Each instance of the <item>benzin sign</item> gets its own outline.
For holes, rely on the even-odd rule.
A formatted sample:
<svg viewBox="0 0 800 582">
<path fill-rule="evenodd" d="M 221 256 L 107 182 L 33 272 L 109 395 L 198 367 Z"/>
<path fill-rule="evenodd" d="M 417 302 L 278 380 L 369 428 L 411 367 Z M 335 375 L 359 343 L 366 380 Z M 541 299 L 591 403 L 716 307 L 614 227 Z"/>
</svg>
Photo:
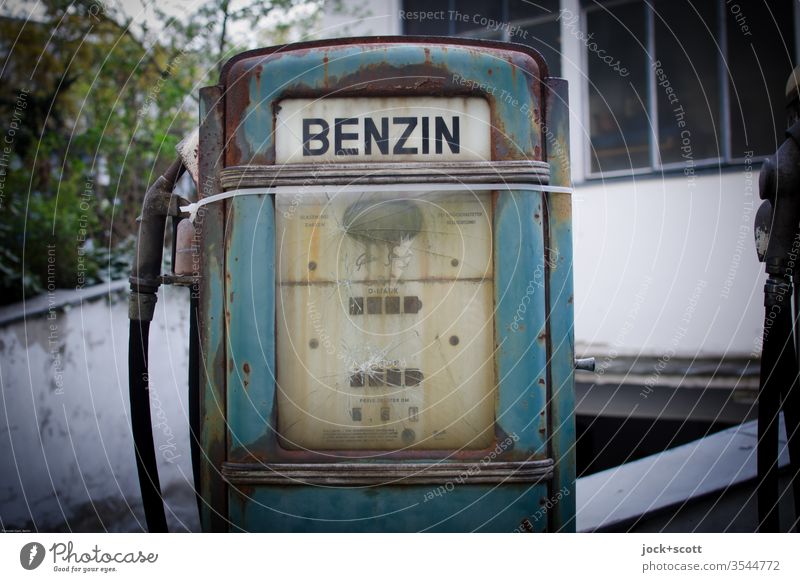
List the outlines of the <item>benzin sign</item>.
<svg viewBox="0 0 800 582">
<path fill-rule="evenodd" d="M 276 128 L 276 163 L 296 163 L 378 161 L 392 162 L 435 161 L 489 160 L 491 142 L 489 105 L 485 99 L 476 97 L 435 98 L 428 97 L 398 97 L 394 98 L 356 98 L 290 99 L 281 101 L 277 109 Z"/>
</svg>

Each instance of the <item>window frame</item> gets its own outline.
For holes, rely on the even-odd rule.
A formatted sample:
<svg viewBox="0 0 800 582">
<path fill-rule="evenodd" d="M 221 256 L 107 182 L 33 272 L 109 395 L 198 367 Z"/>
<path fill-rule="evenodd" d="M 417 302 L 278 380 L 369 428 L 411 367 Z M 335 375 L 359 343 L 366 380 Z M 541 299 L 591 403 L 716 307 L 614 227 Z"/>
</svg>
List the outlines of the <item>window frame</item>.
<svg viewBox="0 0 800 582">
<path fill-rule="evenodd" d="M 585 180 L 592 180 L 622 177 L 683 172 L 687 165 L 683 162 L 662 163 L 659 148 L 658 106 L 656 76 L 652 67 L 648 67 L 646 99 L 646 114 L 649 127 L 648 139 L 650 166 L 603 171 L 592 171 L 593 150 L 590 123 L 591 117 L 589 96 L 591 80 L 588 73 L 589 55 L 588 48 L 582 46 L 580 67 L 584 73 L 580 90 L 583 103 L 581 117 L 589 135 L 583 146 L 583 175 Z M 717 82 L 719 86 L 720 147 L 722 155 L 718 157 L 694 159 L 694 169 L 701 170 L 716 167 L 720 168 L 743 165 L 747 160 L 743 157 L 733 157 L 731 149 L 730 115 L 731 111 L 728 63 L 728 39 L 725 0 L 716 0 L 717 11 L 716 36 L 720 49 L 717 56 Z M 645 43 L 649 54 L 655 54 L 655 10 L 650 0 L 612 0 L 601 5 L 594 3 L 581 5 L 581 30 L 584 35 L 588 35 L 588 15 L 592 12 L 627 4 L 640 4 L 645 13 Z M 800 65 L 800 3 L 792 1 L 794 37 L 792 46 L 788 46 L 796 63 Z M 760 163 L 768 154 L 752 157 L 749 163 Z"/>
</svg>

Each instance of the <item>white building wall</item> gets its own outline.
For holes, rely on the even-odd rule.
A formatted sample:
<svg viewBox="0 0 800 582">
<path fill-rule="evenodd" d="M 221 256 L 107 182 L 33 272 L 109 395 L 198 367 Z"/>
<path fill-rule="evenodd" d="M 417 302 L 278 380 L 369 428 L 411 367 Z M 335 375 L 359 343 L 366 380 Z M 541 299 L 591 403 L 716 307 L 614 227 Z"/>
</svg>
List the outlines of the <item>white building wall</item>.
<svg viewBox="0 0 800 582">
<path fill-rule="evenodd" d="M 747 356 L 758 349 L 762 326 L 763 270 L 757 260 L 753 238 L 753 217 L 758 204 L 757 171 L 741 169 L 696 177 L 694 186 L 683 176 L 579 184 L 574 195 L 574 246 L 576 338 L 580 351 L 593 356 L 615 351 L 621 354 L 705 356 Z"/>
</svg>

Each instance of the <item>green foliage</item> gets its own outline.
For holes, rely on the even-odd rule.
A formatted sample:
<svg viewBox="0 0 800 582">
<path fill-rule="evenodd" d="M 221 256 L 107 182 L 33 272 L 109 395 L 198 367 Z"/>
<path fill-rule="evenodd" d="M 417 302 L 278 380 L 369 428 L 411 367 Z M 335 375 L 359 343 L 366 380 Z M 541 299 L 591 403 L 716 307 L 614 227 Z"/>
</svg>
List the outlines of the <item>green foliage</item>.
<svg viewBox="0 0 800 582">
<path fill-rule="evenodd" d="M 135 223 L 144 191 L 175 157 L 175 145 L 197 122 L 197 88 L 216 82 L 223 62 L 243 48 L 231 41 L 231 29 L 246 25 L 257 34 L 264 31 L 270 12 L 307 4 L 321 6 L 320 0 L 212 0 L 192 4 L 193 10 L 175 18 L 162 11 L 157 1 L 141 0 L 143 11 L 155 18 L 134 20 L 115 5 L 94 0 L 45 0 L 34 17 L 0 6 L 0 39 L 17 39 L 13 44 L 3 40 L 0 48 L 10 51 L 0 81 L 0 303 L 12 302 L 53 287 L 76 287 L 118 277 L 128 268 Z M 11 133 L 11 144 L 1 141 Z M 161 25 L 154 31 L 153 19 Z"/>
</svg>

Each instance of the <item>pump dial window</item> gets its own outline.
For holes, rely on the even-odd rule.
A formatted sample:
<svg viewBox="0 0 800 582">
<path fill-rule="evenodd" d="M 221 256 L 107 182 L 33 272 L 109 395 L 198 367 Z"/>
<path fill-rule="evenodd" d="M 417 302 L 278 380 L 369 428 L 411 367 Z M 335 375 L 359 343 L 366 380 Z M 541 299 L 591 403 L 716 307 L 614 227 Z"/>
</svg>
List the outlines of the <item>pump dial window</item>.
<svg viewBox="0 0 800 582">
<path fill-rule="evenodd" d="M 293 449 L 327 450 L 478 449 L 489 447 L 494 439 L 495 403 L 491 194 L 487 192 L 397 193 L 344 193 L 315 196 L 277 195 L 277 343 L 278 427 L 283 447 Z"/>
</svg>

